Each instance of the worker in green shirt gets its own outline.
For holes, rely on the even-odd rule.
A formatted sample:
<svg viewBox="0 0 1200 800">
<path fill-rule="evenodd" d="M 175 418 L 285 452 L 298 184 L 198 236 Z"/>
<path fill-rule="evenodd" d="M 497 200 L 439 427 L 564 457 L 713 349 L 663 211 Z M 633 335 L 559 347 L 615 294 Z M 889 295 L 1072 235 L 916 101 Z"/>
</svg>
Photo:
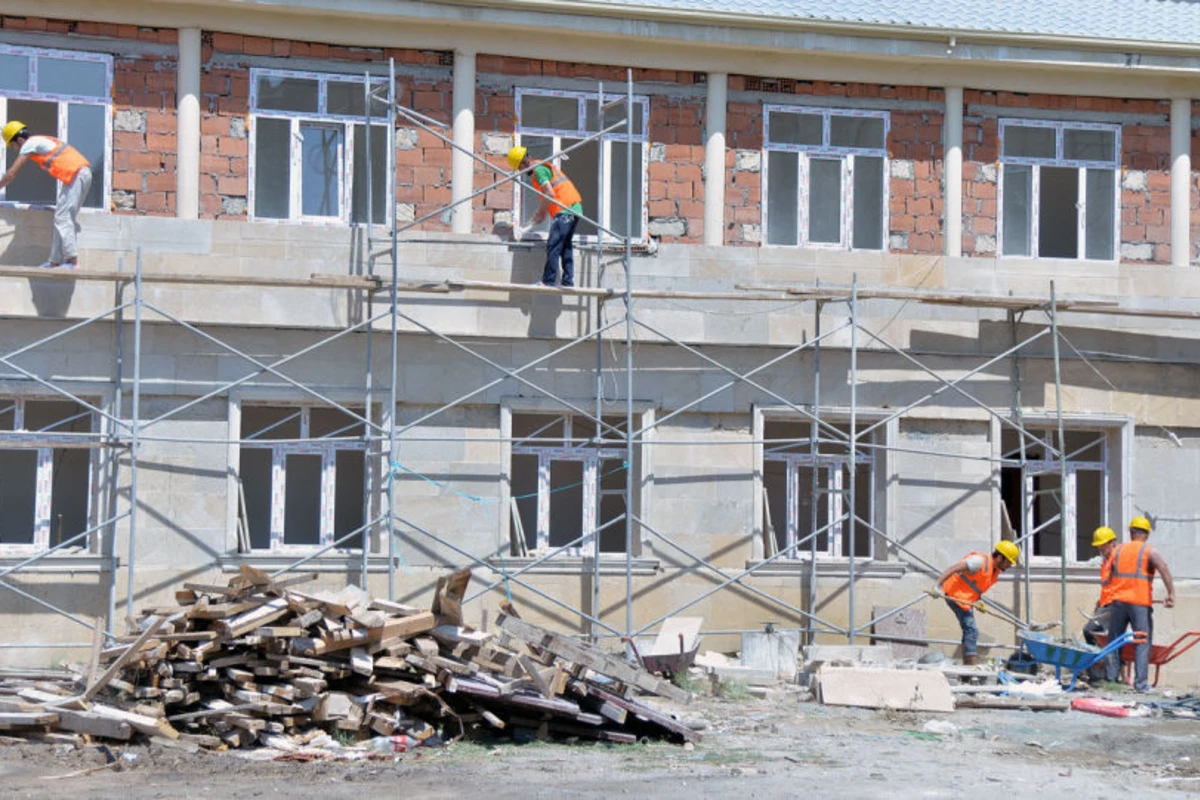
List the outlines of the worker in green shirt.
<svg viewBox="0 0 1200 800">
<path fill-rule="evenodd" d="M 574 287 L 573 238 L 579 217 L 582 213 L 582 197 L 574 185 L 559 168 L 551 162 L 542 162 L 535 165 L 531 173 L 534 187 L 543 195 L 538 208 L 529 222 L 529 226 L 537 225 L 548 216 L 552 217 L 546 248 L 546 259 L 541 283 L 546 286 L 553 286 L 557 283 L 559 266 L 561 260 L 563 287 Z M 531 166 L 526 147 L 517 146 L 508 151 L 507 162 L 513 170 L 526 170 Z M 524 226 L 513 224 L 513 240 L 520 240 L 526 231 Z"/>
</svg>

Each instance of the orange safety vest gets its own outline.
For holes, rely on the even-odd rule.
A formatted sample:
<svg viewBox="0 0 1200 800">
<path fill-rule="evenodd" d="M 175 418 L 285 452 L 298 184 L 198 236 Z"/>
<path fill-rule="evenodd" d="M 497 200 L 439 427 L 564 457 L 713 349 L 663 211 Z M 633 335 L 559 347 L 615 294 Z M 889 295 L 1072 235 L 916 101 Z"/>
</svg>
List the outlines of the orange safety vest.
<svg viewBox="0 0 1200 800">
<path fill-rule="evenodd" d="M 1114 558 L 1111 584 L 1112 590 L 1111 600 L 1139 606 L 1152 607 L 1152 593 L 1153 569 L 1149 564 L 1149 558 L 1152 550 L 1148 543 L 1143 541 L 1131 541 L 1120 546 Z"/>
<path fill-rule="evenodd" d="M 533 182 L 536 189 L 541 192 L 554 198 L 556 202 L 551 203 L 550 216 L 566 211 L 566 207 L 582 202 L 582 197 L 570 179 L 556 166 L 549 162 L 544 162 L 538 165 L 548 167 L 552 172 L 552 179 L 548 185 L 540 182 L 537 177 L 536 168 L 533 173 Z"/>
<path fill-rule="evenodd" d="M 69 184 L 73 181 L 79 170 L 85 167 L 90 167 L 90 163 L 77 149 L 65 142 L 54 137 L 45 136 L 55 143 L 55 149 L 46 155 L 30 154 L 30 158 L 40 167 L 52 176 L 65 184 Z"/>
<path fill-rule="evenodd" d="M 1112 574 L 1117 550 L 1115 548 L 1106 559 L 1104 558 L 1100 567 L 1100 580 L 1101 588 L 1099 600 L 1099 606 L 1103 607 L 1109 605 L 1113 600 L 1113 576 Z"/>
<path fill-rule="evenodd" d="M 996 568 L 991 555 L 973 552 L 965 558 L 978 555 L 983 557 L 985 565 L 976 573 L 956 573 L 948 578 L 943 585 L 943 592 L 949 597 L 953 598 L 962 609 L 968 610 L 971 604 L 979 600 L 981 596 L 997 582 L 1000 576 L 1000 570 Z"/>
</svg>

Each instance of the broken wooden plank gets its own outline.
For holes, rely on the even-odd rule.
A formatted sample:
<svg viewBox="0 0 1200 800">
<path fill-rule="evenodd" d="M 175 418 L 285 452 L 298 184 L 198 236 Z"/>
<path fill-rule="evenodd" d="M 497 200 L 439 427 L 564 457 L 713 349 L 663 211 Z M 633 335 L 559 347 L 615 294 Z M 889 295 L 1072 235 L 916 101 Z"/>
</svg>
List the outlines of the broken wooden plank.
<svg viewBox="0 0 1200 800">
<path fill-rule="evenodd" d="M 31 727 L 48 726 L 56 724 L 60 718 L 56 712 L 46 711 L 37 711 L 33 712 L 0 712 L 0 730 L 14 730 Z"/>
<path fill-rule="evenodd" d="M 644 704 L 618 696 L 589 682 L 576 680 L 570 683 L 572 690 L 579 694 L 583 694 L 598 699 L 634 714 L 637 718 L 665 729 L 686 741 L 699 742 L 702 738 L 701 734 L 676 720 Z"/>
<path fill-rule="evenodd" d="M 133 737 L 133 728 L 128 722 L 104 716 L 87 711 L 80 711 L 61 709 L 55 709 L 59 717 L 58 727 L 65 730 L 97 737 L 126 741 Z"/>
<path fill-rule="evenodd" d="M 133 642 L 125 652 L 115 660 L 95 682 L 84 691 L 82 697 L 85 701 L 90 700 L 101 690 L 105 688 L 108 684 L 133 657 L 140 650 L 141 646 L 151 639 L 164 624 L 179 617 L 151 617 L 147 626 L 138 639 Z"/>
<path fill-rule="evenodd" d="M 150 736 L 163 736 L 170 739 L 178 739 L 180 733 L 165 719 L 158 719 L 99 704 L 94 704 L 91 710 L 94 714 L 128 723 L 133 729 Z"/>
<path fill-rule="evenodd" d="M 385 624 L 377 628 L 346 630 L 333 632 L 319 639 L 300 637 L 291 640 L 293 650 L 305 656 L 319 655 L 351 648 L 394 636 L 409 636 L 428 631 L 434 627 L 435 617 L 431 612 L 423 612 L 409 617 L 389 619 Z"/>
<path fill-rule="evenodd" d="M 221 638 L 228 639 L 236 638 L 276 620 L 290 612 L 287 600 L 283 598 L 276 598 L 259 607 L 230 619 L 223 619 L 216 621 L 214 628 Z"/>
<path fill-rule="evenodd" d="M 568 661 L 583 665 L 605 676 L 654 694 L 685 703 L 690 701 L 690 694 L 667 681 L 662 680 L 618 657 L 607 654 L 594 647 L 509 615 L 502 615 L 496 620 L 503 631 L 526 643 L 548 651 Z"/>
</svg>

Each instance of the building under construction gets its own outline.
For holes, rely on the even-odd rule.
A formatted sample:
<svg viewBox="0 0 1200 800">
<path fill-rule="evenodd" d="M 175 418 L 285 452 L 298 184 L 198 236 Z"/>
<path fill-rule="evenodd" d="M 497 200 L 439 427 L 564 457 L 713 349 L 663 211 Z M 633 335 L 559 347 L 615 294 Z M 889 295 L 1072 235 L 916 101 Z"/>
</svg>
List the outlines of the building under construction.
<svg viewBox="0 0 1200 800">
<path fill-rule="evenodd" d="M 823 641 L 867 641 L 874 633 L 953 651 L 959 628 L 946 607 L 923 592 L 946 565 L 1009 538 L 1025 556 L 990 595 L 1025 620 L 1059 621 L 1076 638 L 1099 593 L 1092 529 L 1145 515 L 1176 578 L 1178 603 L 1155 620 L 1155 639 L 1174 640 L 1199 610 L 1200 278 L 1196 269 L 1200 187 L 1192 163 L 1200 56 L 1200 5 L 1149 0 L 1080 0 L 1070 15 L 1051 3 L 1032 16 L 1021 2 L 852 3 L 834 12 L 800 0 L 743 6 L 718 2 L 497 3 L 10 0 L 0 21 L 0 117 L 68 140 L 90 159 L 95 178 L 84 206 L 79 270 L 43 270 L 56 182 L 28 167 L 0 197 L 0 664 L 42 664 L 86 655 L 95 626 L 118 632 L 138 607 L 168 602 L 181 582 L 218 583 L 245 563 L 272 572 L 316 572 L 326 585 L 361 584 L 378 596 L 423 602 L 447 568 L 475 570 L 466 616 L 480 625 L 510 596 L 526 616 L 597 638 L 644 635 L 671 615 L 703 616 L 708 648 L 736 649 L 736 633 L 772 624 Z M 544 233 L 511 239 L 540 199 L 504 159 L 512 145 L 558 163 L 584 195 L 575 289 L 540 287 Z M 994 617 L 980 620 L 991 655 L 1007 655 L 1015 629 Z M 1200 659 L 1189 653 L 1163 683 L 1196 684 Z"/>
</svg>

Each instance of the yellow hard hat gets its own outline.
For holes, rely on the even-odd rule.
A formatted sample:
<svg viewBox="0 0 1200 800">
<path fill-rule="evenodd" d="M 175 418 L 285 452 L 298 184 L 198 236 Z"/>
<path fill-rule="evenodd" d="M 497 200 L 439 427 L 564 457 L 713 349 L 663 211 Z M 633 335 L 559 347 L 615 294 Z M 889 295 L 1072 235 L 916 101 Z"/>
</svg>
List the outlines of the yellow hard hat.
<svg viewBox="0 0 1200 800">
<path fill-rule="evenodd" d="M 1010 541 L 1006 540 L 1002 540 L 996 544 L 995 551 L 1007 558 L 1012 565 L 1017 565 L 1019 561 L 1019 557 L 1020 553 L 1017 545 Z"/>
<path fill-rule="evenodd" d="M 523 146 L 515 146 L 509 150 L 507 157 L 507 162 L 513 170 L 519 169 L 521 164 L 527 153 L 527 148 Z"/>
<path fill-rule="evenodd" d="M 9 144 L 16 135 L 26 128 L 25 123 L 15 120 L 9 122 L 5 125 L 0 133 L 2 136 L 5 144 Z"/>
<path fill-rule="evenodd" d="M 1117 538 L 1115 532 L 1109 527 L 1103 526 L 1095 529 L 1092 540 L 1092 547 L 1098 548 L 1105 544 L 1114 540 Z"/>
<path fill-rule="evenodd" d="M 1132 519 L 1129 524 L 1129 528 L 1141 530 L 1148 534 L 1152 532 L 1151 524 L 1147 518 L 1143 516 L 1139 516 Z"/>
</svg>

